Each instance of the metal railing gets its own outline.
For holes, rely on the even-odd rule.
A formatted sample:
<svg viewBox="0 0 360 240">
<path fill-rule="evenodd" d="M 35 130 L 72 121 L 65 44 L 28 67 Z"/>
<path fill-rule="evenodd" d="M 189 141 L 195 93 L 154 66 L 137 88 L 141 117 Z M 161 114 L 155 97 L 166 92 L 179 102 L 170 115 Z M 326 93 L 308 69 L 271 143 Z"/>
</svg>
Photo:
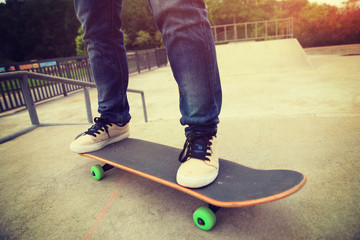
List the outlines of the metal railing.
<svg viewBox="0 0 360 240">
<path fill-rule="evenodd" d="M 92 123 L 92 119 L 91 104 L 89 95 L 88 88 L 94 88 L 96 87 L 94 83 L 70 79 L 61 77 L 53 76 L 25 71 L 16 71 L 18 72 L 6 73 L 0 74 L 0 83 L 6 85 L 10 82 L 16 82 L 19 88 L 13 91 L 13 95 L 8 98 L 13 98 L 13 102 L 14 101 L 23 102 L 26 107 L 28 111 L 32 126 L 29 127 L 9 135 L 0 139 L 0 144 L 4 142 L 8 141 L 31 131 L 38 127 L 44 126 L 65 125 L 71 125 L 84 124 L 82 123 L 40 123 L 37 113 L 36 109 L 35 104 L 36 95 L 38 94 L 34 88 L 31 88 L 31 84 L 34 81 L 43 81 L 47 83 L 54 83 L 58 84 L 78 86 L 84 88 L 85 105 L 87 113 L 87 118 L 89 123 Z M 144 92 L 139 90 L 129 89 L 128 88 L 128 92 L 138 93 L 141 95 L 143 107 L 144 119 L 146 123 L 148 121 L 145 100 Z"/>
<path fill-rule="evenodd" d="M 90 65 L 89 59 L 86 55 L 80 57 L 76 57 L 52 59 L 37 61 L 17 63 L 11 63 L 0 66 L 0 72 L 26 71 L 43 74 L 86 82 L 94 82 Z M 139 73 L 146 69 L 150 70 L 155 67 L 159 67 L 167 64 L 167 56 L 166 51 L 163 47 L 162 49 L 152 49 L 133 52 L 128 53 L 127 55 L 130 73 Z M 68 93 L 75 92 L 83 87 L 80 85 L 76 85 L 45 81 L 34 78 L 35 79 L 29 79 L 29 86 L 31 89 L 33 96 L 33 100 L 35 103 L 43 101 L 60 95 L 67 96 Z M 0 113 L 24 107 L 25 103 L 21 93 L 19 80 L 13 79 L 15 80 L 4 81 L 0 82 Z M 1 75 L 5 73 L 0 73 Z"/>
<path fill-rule="evenodd" d="M 217 44 L 240 41 L 266 40 L 277 39 L 289 38 L 293 38 L 293 18 L 288 18 L 284 19 L 280 19 L 263 21 L 250 22 L 230 24 L 224 25 L 213 26 L 212 29 L 216 45 Z"/>
<path fill-rule="evenodd" d="M 128 52 L 127 55 L 128 62 L 129 68 L 129 73 L 137 73 L 135 72 L 142 73 L 140 72 L 147 69 L 150 70 L 154 67 L 160 67 L 167 64 L 167 54 L 165 48 L 162 48 L 158 49 L 153 49 L 143 50 L 132 52 Z"/>
</svg>

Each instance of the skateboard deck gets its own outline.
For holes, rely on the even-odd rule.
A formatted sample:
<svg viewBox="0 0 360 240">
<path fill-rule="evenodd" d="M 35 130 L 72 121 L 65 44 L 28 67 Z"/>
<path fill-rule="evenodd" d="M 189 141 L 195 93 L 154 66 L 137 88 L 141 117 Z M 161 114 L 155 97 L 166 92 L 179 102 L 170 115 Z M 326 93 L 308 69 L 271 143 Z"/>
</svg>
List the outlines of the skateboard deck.
<svg viewBox="0 0 360 240">
<path fill-rule="evenodd" d="M 210 225 L 210 230 L 215 223 L 211 212 L 215 213 L 219 207 L 241 207 L 255 205 L 274 201 L 288 196 L 296 192 L 302 188 L 306 181 L 306 177 L 300 172 L 289 170 L 261 170 L 255 169 L 227 160 L 219 159 L 220 163 L 219 174 L 216 180 L 211 184 L 202 188 L 192 189 L 181 186 L 176 183 L 176 174 L 180 163 L 177 159 L 182 149 L 180 149 L 137 139 L 130 138 L 119 142 L 109 145 L 102 149 L 94 152 L 80 154 L 80 155 L 98 160 L 106 164 L 103 167 L 97 166 L 102 173 L 114 167 L 133 173 L 186 193 L 208 203 L 212 212 L 207 209 L 197 210 L 194 215 L 194 222 L 202 229 L 209 230 L 206 222 L 200 217 L 195 219 L 196 212 L 199 211 L 201 216 L 205 215 L 206 220 Z M 92 171 L 93 176 L 99 174 Z"/>
</svg>

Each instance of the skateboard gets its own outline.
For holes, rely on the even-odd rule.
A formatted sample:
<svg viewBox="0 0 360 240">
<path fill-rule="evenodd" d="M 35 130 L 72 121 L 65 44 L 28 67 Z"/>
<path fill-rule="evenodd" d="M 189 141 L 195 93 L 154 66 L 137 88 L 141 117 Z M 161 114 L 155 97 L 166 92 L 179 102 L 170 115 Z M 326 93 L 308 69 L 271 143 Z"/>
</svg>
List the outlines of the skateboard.
<svg viewBox="0 0 360 240">
<path fill-rule="evenodd" d="M 270 202 L 284 198 L 300 190 L 306 184 L 306 177 L 300 172 L 289 170 L 260 170 L 251 168 L 228 160 L 220 159 L 219 175 L 215 181 L 209 185 L 201 188 L 192 189 L 181 186 L 176 183 L 176 176 L 177 170 L 181 163 L 177 160 L 182 149 L 179 149 L 155 143 L 132 138 L 131 138 L 109 145 L 100 150 L 88 153 L 82 153 L 80 155 L 98 160 L 104 163 L 104 166 L 96 165 L 91 168 L 92 176 L 97 180 L 103 179 L 105 172 L 115 167 L 146 178 L 188 194 L 201 200 L 209 204 L 208 207 L 203 206 L 199 208 L 194 212 L 193 217 L 194 222 L 201 230 L 208 230 L 212 229 L 216 222 L 216 213 L 221 207 L 230 208 L 250 206 Z"/>
</svg>

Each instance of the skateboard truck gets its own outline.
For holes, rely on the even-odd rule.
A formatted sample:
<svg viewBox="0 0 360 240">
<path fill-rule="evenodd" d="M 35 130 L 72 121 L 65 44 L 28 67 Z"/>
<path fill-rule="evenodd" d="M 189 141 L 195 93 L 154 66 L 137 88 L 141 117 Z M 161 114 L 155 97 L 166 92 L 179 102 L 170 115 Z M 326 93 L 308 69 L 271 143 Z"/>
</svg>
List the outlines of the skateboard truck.
<svg viewBox="0 0 360 240">
<path fill-rule="evenodd" d="M 213 211 L 215 214 L 220 208 L 220 207 L 210 204 L 209 205 L 209 209 Z"/>
<path fill-rule="evenodd" d="M 106 164 L 102 166 L 102 168 L 104 171 L 105 172 L 110 170 L 114 168 L 114 166 L 107 164 Z"/>
</svg>

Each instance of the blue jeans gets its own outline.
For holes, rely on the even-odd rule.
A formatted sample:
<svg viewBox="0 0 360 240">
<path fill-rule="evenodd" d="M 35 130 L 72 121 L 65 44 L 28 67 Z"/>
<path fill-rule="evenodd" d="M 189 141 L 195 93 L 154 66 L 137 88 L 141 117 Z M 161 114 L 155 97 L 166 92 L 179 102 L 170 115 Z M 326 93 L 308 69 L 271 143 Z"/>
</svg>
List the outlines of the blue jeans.
<svg viewBox="0 0 360 240">
<path fill-rule="evenodd" d="M 149 4 L 154 16 L 155 22 L 162 35 L 174 77 L 178 84 L 180 96 L 180 109 L 182 116 L 180 121 L 183 126 L 187 125 L 186 132 L 199 131 L 210 131 L 216 133 L 222 101 L 222 93 L 213 37 L 203 0 L 149 0 Z M 98 92 L 99 113 L 113 122 L 126 123 L 130 121 L 129 106 L 126 93 L 129 78 L 126 51 L 124 46 L 123 35 L 120 29 L 122 25 L 120 17 L 122 5 L 122 0 L 74 0 L 76 13 L 84 31 L 84 40 L 87 45 L 93 73 Z"/>
</svg>

